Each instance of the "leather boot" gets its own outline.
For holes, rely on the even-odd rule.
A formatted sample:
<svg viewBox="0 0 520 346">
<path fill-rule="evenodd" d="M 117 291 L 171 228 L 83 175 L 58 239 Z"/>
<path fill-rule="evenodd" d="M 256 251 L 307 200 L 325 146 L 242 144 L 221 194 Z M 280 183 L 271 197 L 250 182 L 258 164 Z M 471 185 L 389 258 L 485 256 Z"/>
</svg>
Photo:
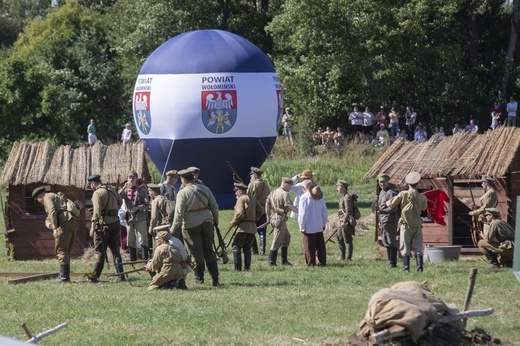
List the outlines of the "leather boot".
<svg viewBox="0 0 520 346">
<path fill-rule="evenodd" d="M 266 252 L 266 235 L 265 233 L 261 233 L 259 236 L 260 240 L 260 246 L 259 253 L 260 255 L 264 255 Z"/>
<path fill-rule="evenodd" d="M 352 260 L 353 248 L 353 242 L 349 242 L 351 243 L 347 243 L 347 250 L 346 259 L 348 260 Z"/>
<path fill-rule="evenodd" d="M 416 259 L 417 269 L 418 272 L 423 272 L 423 255 L 416 255 Z"/>
<path fill-rule="evenodd" d="M 271 250 L 269 256 L 269 265 L 272 266 L 277 266 L 276 262 L 277 260 L 277 255 L 278 251 L 276 250 Z"/>
<path fill-rule="evenodd" d="M 186 290 L 188 289 L 186 285 L 185 279 L 179 279 L 177 283 L 177 287 L 175 288 L 179 289 Z"/>
<path fill-rule="evenodd" d="M 197 265 L 194 271 L 194 276 L 197 283 L 203 284 L 204 282 L 204 274 L 205 268 L 204 264 L 200 264 L 202 265 Z"/>
<path fill-rule="evenodd" d="M 407 255 L 402 257 L 403 263 L 403 271 L 409 272 L 410 270 L 410 255 Z"/>
<path fill-rule="evenodd" d="M 116 258 L 114 261 L 114 266 L 116 270 L 117 273 L 121 273 L 124 271 L 122 263 L 122 259 L 120 258 Z M 126 279 L 124 275 L 119 275 L 119 281 L 121 282 L 126 281 Z"/>
<path fill-rule="evenodd" d="M 347 259 L 345 258 L 346 248 L 343 241 L 338 241 L 339 251 L 340 249 L 340 255 L 339 260 L 345 261 L 343 260 Z"/>
<path fill-rule="evenodd" d="M 217 287 L 219 284 L 219 277 L 218 266 L 217 261 L 213 261 L 206 264 L 209 272 L 212 278 L 212 285 L 213 287 Z"/>
<path fill-rule="evenodd" d="M 64 264 L 65 265 L 60 265 L 60 272 L 58 278 L 55 279 L 56 282 L 69 282 L 70 280 L 69 273 L 70 273 L 70 265 Z M 68 269 L 69 272 L 68 273 L 67 270 Z"/>
<path fill-rule="evenodd" d="M 94 265 L 93 272 L 87 277 L 91 282 L 95 283 L 99 282 L 99 278 L 102 272 L 104 266 L 104 262 L 96 262 Z"/>
<path fill-rule="evenodd" d="M 241 251 L 239 250 L 233 250 L 233 253 L 235 270 L 240 271 L 242 270 L 242 262 Z"/>
<path fill-rule="evenodd" d="M 251 263 L 251 252 L 249 251 L 243 251 L 244 253 L 244 269 L 248 271 L 250 269 Z"/>
<path fill-rule="evenodd" d="M 497 257 L 491 252 L 489 252 L 485 254 L 485 255 L 489 263 L 491 268 L 499 268 L 500 266 L 498 262 Z"/>
<path fill-rule="evenodd" d="M 137 259 L 137 249 L 134 247 L 129 247 L 129 251 L 130 261 L 136 261 Z"/>
<path fill-rule="evenodd" d="M 395 247 L 387 247 L 387 254 L 388 262 L 387 269 L 395 268 L 397 266 L 396 264 L 397 248 Z"/>
<path fill-rule="evenodd" d="M 142 254 L 142 259 L 144 260 L 148 260 L 149 258 L 149 247 L 142 246 L 141 248 Z"/>
<path fill-rule="evenodd" d="M 288 248 L 286 247 L 282 247 L 281 250 L 281 264 L 283 265 L 292 266 L 292 264 L 288 261 L 287 257 L 288 253 Z"/>
</svg>

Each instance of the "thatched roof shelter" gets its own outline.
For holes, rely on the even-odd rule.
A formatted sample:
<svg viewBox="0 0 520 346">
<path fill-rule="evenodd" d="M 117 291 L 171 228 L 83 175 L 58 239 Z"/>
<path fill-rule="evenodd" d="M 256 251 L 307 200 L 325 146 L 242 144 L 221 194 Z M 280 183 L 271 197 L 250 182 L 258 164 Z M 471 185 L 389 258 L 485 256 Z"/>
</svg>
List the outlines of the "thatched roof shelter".
<svg viewBox="0 0 520 346">
<path fill-rule="evenodd" d="M 434 136 L 428 141 L 421 143 L 415 142 L 406 142 L 402 139 L 397 140 L 379 159 L 365 175 L 365 178 L 374 178 L 381 172 L 387 173 L 391 178 L 392 183 L 400 185 L 404 182 L 405 176 L 412 171 L 419 172 L 423 178 L 434 178 L 450 176 L 454 178 L 463 179 L 479 178 L 484 174 L 496 177 L 504 177 L 513 165 L 516 154 L 520 146 L 520 128 L 510 127 L 501 127 L 495 130 L 480 134 L 464 132 L 460 134 L 449 136 L 441 140 Z"/>
<path fill-rule="evenodd" d="M 123 144 L 104 145 L 99 142 L 91 147 L 81 147 L 74 149 L 70 146 L 64 146 L 54 147 L 49 141 L 32 143 L 22 141 L 14 144 L 12 148 L 1 177 L 0 182 L 15 186 L 39 183 L 52 185 L 73 186 L 83 189 L 86 185 L 87 177 L 92 174 L 100 174 L 103 182 L 115 183 L 119 180 L 123 181 L 131 170 L 135 170 L 139 176 L 147 179 L 149 175 L 145 154 L 145 146 L 143 142 Z"/>
</svg>

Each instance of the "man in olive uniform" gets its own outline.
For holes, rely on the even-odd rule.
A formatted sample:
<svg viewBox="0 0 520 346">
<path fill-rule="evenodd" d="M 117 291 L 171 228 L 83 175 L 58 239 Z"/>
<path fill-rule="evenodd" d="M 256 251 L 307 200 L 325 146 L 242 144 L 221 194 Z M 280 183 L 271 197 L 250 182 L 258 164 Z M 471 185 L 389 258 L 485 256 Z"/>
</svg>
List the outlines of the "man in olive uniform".
<svg viewBox="0 0 520 346">
<path fill-rule="evenodd" d="M 170 244 L 169 242 L 172 237 L 168 231 L 159 231 L 155 238 L 157 245 L 152 259 L 146 264 L 145 270 L 151 273 L 155 273 L 149 285 L 148 290 L 163 289 L 174 289 L 178 287 L 178 282 L 183 278 L 185 269 L 187 265 L 185 260 L 182 259 L 181 253 L 177 247 Z"/>
<path fill-rule="evenodd" d="M 99 175 L 92 175 L 87 178 L 91 188 L 94 192 L 92 196 L 92 203 L 93 207 L 91 219 L 91 224 L 90 235 L 94 240 L 94 244 L 96 255 L 96 261 L 94 265 L 93 273 L 88 278 L 93 282 L 97 282 L 102 272 L 107 254 L 107 248 L 111 250 L 114 260 L 114 265 L 118 273 L 123 272 L 122 261 L 120 251 L 120 244 L 119 240 L 120 234 L 120 224 L 118 212 L 122 204 L 122 199 L 113 186 L 106 184 L 102 184 L 101 179 Z M 125 280 L 124 275 L 119 275 L 120 282 Z"/>
<path fill-rule="evenodd" d="M 127 216 L 126 220 L 127 228 L 127 245 L 129 248 L 131 262 L 137 260 L 137 251 L 136 244 L 138 241 L 142 251 L 142 259 L 148 259 L 148 254 L 149 248 L 147 228 L 147 212 L 149 205 L 149 200 L 147 191 L 144 187 L 137 185 L 137 173 L 133 171 L 128 174 L 128 181 L 119 191 L 120 197 L 125 200 L 125 202 L 127 209 Z"/>
<path fill-rule="evenodd" d="M 36 199 L 38 203 L 43 204 L 47 217 L 46 223 L 49 229 L 52 229 L 55 242 L 55 250 L 60 266 L 60 274 L 56 281 L 61 282 L 70 282 L 70 255 L 78 226 L 78 222 L 66 208 L 67 200 L 65 197 L 54 193 L 46 192 L 45 187 L 39 187 L 32 192 L 32 196 Z"/>
<path fill-rule="evenodd" d="M 176 195 L 176 193 L 175 186 L 178 180 L 178 172 L 175 170 L 171 170 L 167 172 L 166 173 L 166 177 L 165 181 L 161 184 L 160 185 L 160 195 L 162 195 L 166 197 L 171 201 L 175 201 Z"/>
<path fill-rule="evenodd" d="M 496 192 L 494 189 L 494 178 L 483 175 L 482 178 L 482 186 L 484 190 L 484 194 L 480 197 L 479 202 L 480 206 L 473 206 L 477 209 L 469 212 L 469 215 L 476 217 L 478 217 L 478 222 L 483 224 L 482 230 L 484 235 L 486 235 L 488 231 L 489 225 L 486 221 L 484 215 L 486 208 L 495 208 L 498 204 L 498 197 Z"/>
<path fill-rule="evenodd" d="M 153 235 L 153 229 L 158 226 L 169 225 L 168 215 L 167 210 L 167 197 L 159 194 L 161 186 L 157 184 L 147 184 L 150 200 L 151 198 L 151 212 L 150 225 L 148 231 L 149 235 Z"/>
<path fill-rule="evenodd" d="M 270 193 L 270 189 L 266 182 L 263 181 L 261 175 L 262 177 L 263 171 L 259 168 L 255 167 L 251 167 L 251 174 L 250 172 L 251 181 L 247 189 L 247 194 L 257 199 L 260 203 L 264 211 L 267 197 Z M 259 236 L 260 244 L 260 249 L 255 252 L 256 238 L 253 238 L 253 253 L 265 254 L 266 242 L 266 225 L 262 228 L 257 230 Z M 266 217 L 265 212 L 262 212 L 262 215 L 258 221 L 256 221 L 256 226 L 265 225 L 266 221 Z"/>
<path fill-rule="evenodd" d="M 397 207 L 393 208 L 389 208 L 386 204 L 386 202 L 397 196 L 397 192 L 391 187 L 389 182 L 390 178 L 387 174 L 383 173 L 377 177 L 378 184 L 380 188 L 377 205 L 378 211 L 379 226 L 381 234 L 381 238 L 382 244 L 386 247 L 387 251 L 388 264 L 387 267 L 388 269 L 397 267 L 397 231 L 399 216 Z"/>
<path fill-rule="evenodd" d="M 416 188 L 422 176 L 417 172 L 411 172 L 405 177 L 405 181 L 408 185 L 409 189 L 405 191 L 401 191 L 397 196 L 386 202 L 387 207 L 391 208 L 395 208 L 400 205 L 401 209 L 400 221 L 401 225 L 400 230 L 400 249 L 403 260 L 403 270 L 409 272 L 410 268 L 410 261 L 411 251 L 413 250 L 416 256 L 417 272 L 423 272 L 423 256 L 422 245 L 423 241 L 421 212 L 427 208 L 427 198 L 416 190 Z"/>
<path fill-rule="evenodd" d="M 357 223 L 353 215 L 353 201 L 352 197 L 348 192 L 348 183 L 344 180 L 338 180 L 336 185 L 337 191 L 341 196 L 339 201 L 338 218 L 338 229 L 336 236 L 340 252 L 340 256 L 339 260 L 344 261 L 345 259 L 352 260 L 353 250 L 353 237 L 355 233 L 355 227 Z"/>
<path fill-rule="evenodd" d="M 478 243 L 478 247 L 488 260 L 492 268 L 497 268 L 501 265 L 508 267 L 512 267 L 513 263 L 514 247 L 514 241 L 515 231 L 513 227 L 504 221 L 500 220 L 500 213 L 498 209 L 494 208 L 486 208 L 485 213 L 486 222 L 489 226 L 487 235 L 481 234 L 482 239 Z"/>
<path fill-rule="evenodd" d="M 287 212 L 290 210 L 297 214 L 298 210 L 294 205 L 293 207 L 289 194 L 292 188 L 293 182 L 292 178 L 286 178 L 282 178 L 281 186 L 269 194 L 266 201 L 265 212 L 267 216 L 267 222 L 270 222 L 274 229 L 273 241 L 271 246 L 269 258 L 269 264 L 272 266 L 276 266 L 277 254 L 280 247 L 282 252 L 281 256 L 282 258 L 281 265 L 293 265 L 287 260 L 288 251 L 288 247 L 290 243 L 291 236 L 287 228 L 286 222 L 287 220 Z"/>
<path fill-rule="evenodd" d="M 194 258 L 196 265 L 194 273 L 196 281 L 200 283 L 204 283 L 204 263 L 205 263 L 212 278 L 214 287 L 219 285 L 219 277 L 216 253 L 213 251 L 214 231 L 214 226 L 218 226 L 218 220 L 219 212 L 217 203 L 213 194 L 209 188 L 203 185 L 194 183 L 194 173 L 190 170 L 182 170 L 178 172 L 181 177 L 181 181 L 184 186 L 179 192 L 177 197 L 174 221 L 170 231 L 173 236 L 182 231 L 185 242 L 187 245 L 191 254 Z"/>
<path fill-rule="evenodd" d="M 246 193 L 247 187 L 244 183 L 234 183 L 234 189 L 237 199 L 234 209 L 234 216 L 230 223 L 230 227 L 236 227 L 236 234 L 233 240 L 232 246 L 234 259 L 235 269 L 239 271 L 242 270 L 242 261 L 241 250 L 244 254 L 244 269 L 249 271 L 251 263 L 251 246 L 256 233 L 256 226 L 255 221 L 259 219 L 264 212 L 261 204 L 257 199 Z"/>
</svg>

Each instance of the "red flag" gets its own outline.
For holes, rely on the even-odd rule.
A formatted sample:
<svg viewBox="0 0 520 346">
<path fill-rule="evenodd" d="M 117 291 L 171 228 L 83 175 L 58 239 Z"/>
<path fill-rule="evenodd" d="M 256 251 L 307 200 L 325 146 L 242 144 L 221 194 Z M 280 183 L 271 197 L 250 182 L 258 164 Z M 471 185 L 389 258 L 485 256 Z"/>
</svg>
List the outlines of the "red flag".
<svg viewBox="0 0 520 346">
<path fill-rule="evenodd" d="M 444 217 L 447 213 L 447 209 L 445 203 L 450 202 L 450 198 L 448 196 L 442 189 L 438 189 L 428 191 L 421 193 L 427 198 L 428 202 L 427 210 L 430 216 L 435 223 L 445 226 L 446 222 L 444 221 Z"/>
</svg>

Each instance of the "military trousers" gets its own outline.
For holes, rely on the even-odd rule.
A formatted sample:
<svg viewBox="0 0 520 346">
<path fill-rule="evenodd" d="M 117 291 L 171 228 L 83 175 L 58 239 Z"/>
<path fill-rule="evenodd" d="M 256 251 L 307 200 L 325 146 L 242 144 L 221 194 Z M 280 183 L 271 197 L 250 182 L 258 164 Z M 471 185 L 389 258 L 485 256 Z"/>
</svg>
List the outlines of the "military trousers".
<svg viewBox="0 0 520 346">
<path fill-rule="evenodd" d="M 415 255 L 422 255 L 423 252 L 422 247 L 423 241 L 422 226 L 416 227 L 411 227 L 406 224 L 401 224 L 400 231 L 400 244 L 399 248 L 402 256 L 410 256 L 411 251 L 414 251 Z"/>
<path fill-rule="evenodd" d="M 513 260 L 514 252 L 514 247 L 510 246 L 507 242 L 491 242 L 484 239 L 480 239 L 477 246 L 484 255 L 488 254 L 490 252 L 496 255 L 499 263 L 504 264 L 511 262 Z"/>
<path fill-rule="evenodd" d="M 208 221 L 197 226 L 183 230 L 184 241 L 188 247 L 190 253 L 193 257 L 197 266 L 216 261 L 217 259 L 215 252 L 213 251 L 214 237 L 214 226 L 212 222 Z"/>
<path fill-rule="evenodd" d="M 147 227 L 146 220 L 141 220 L 143 221 L 131 222 L 127 223 L 127 246 L 132 248 L 136 248 L 136 244 L 138 243 L 140 247 L 149 247 Z"/>
<path fill-rule="evenodd" d="M 398 221 L 396 220 L 394 221 L 382 221 L 380 222 L 381 226 L 381 236 L 382 244 L 386 247 L 396 247 L 398 246 L 397 237 Z"/>
<path fill-rule="evenodd" d="M 60 265 L 70 264 L 70 256 L 78 227 L 78 220 L 73 219 L 66 221 L 62 222 L 57 229 L 57 237 L 55 237 L 55 252 L 58 259 Z"/>
<path fill-rule="evenodd" d="M 120 224 L 118 220 L 116 222 L 102 226 L 100 230 L 94 233 L 94 244 L 96 255 L 96 261 L 99 263 L 104 263 L 107 249 L 110 249 L 114 258 L 121 258 L 120 249 L 120 243 L 119 239 L 120 235 Z"/>
<path fill-rule="evenodd" d="M 290 244 L 291 236 L 287 228 L 286 221 L 282 221 L 282 225 L 278 228 L 274 228 L 273 233 L 273 240 L 270 251 L 275 251 L 279 249 L 281 247 L 288 247 Z"/>
<path fill-rule="evenodd" d="M 240 232 L 236 234 L 232 244 L 233 251 L 243 249 L 245 253 L 247 251 L 249 251 L 250 252 L 255 235 L 253 234 L 242 232 Z"/>
</svg>

